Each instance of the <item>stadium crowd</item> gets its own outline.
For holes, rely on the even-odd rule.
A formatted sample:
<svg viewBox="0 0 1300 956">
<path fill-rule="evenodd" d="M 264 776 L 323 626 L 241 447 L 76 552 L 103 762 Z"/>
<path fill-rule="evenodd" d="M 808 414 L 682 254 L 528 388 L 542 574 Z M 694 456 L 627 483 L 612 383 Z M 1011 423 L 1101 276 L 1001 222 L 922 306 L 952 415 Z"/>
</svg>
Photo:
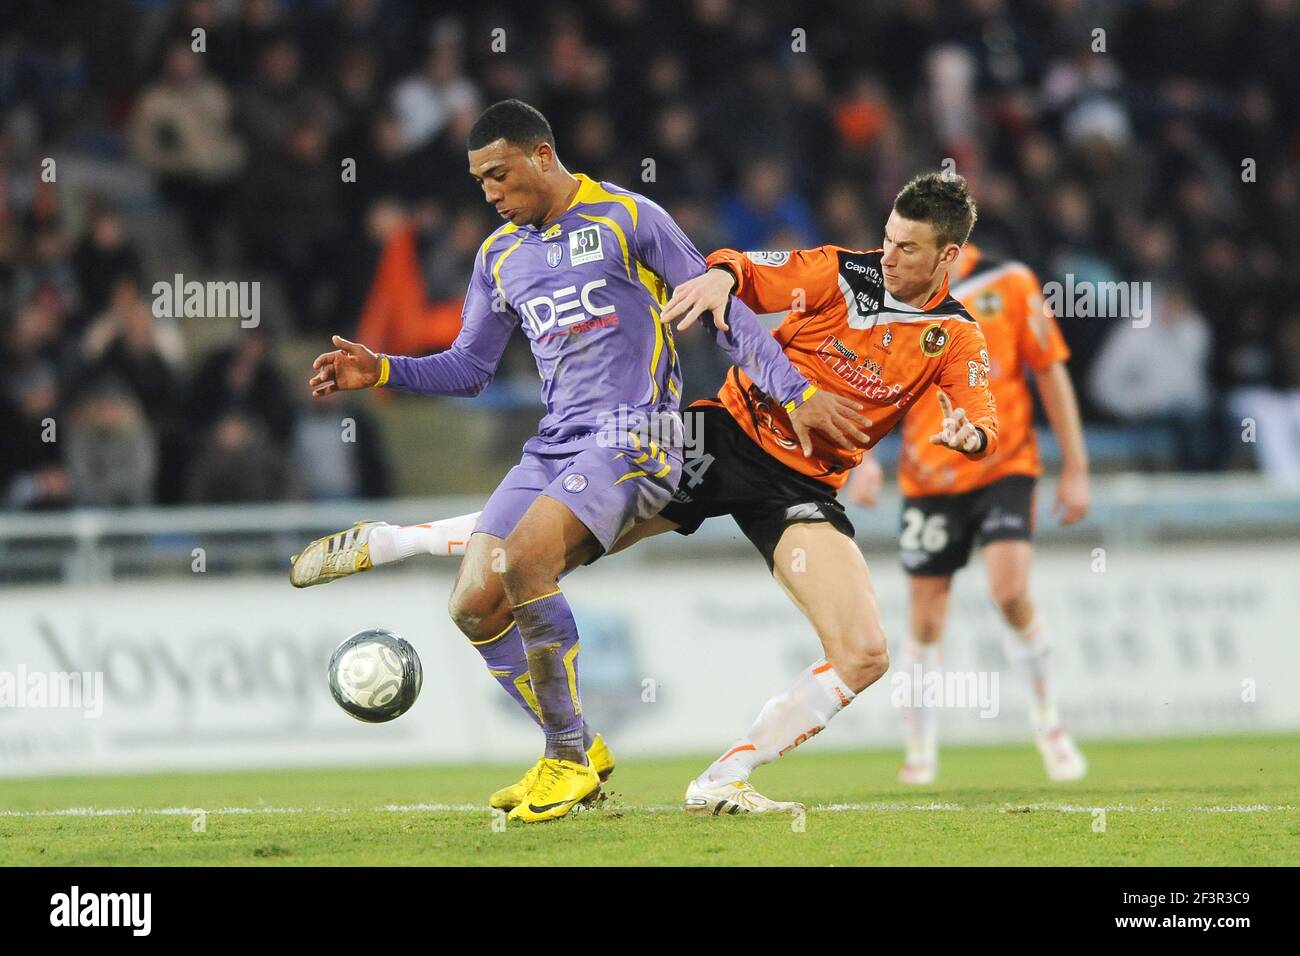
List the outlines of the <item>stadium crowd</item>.
<svg viewBox="0 0 1300 956">
<path fill-rule="evenodd" d="M 974 239 L 986 253 L 1026 260 L 1046 283 L 1151 283 L 1125 316 L 1060 315 L 1088 424 L 1111 434 L 1167 438 L 1165 464 L 1196 471 L 1247 465 L 1300 484 L 1300 4 L 1294 0 L 875 0 L 784 0 L 638 0 L 458 5 L 401 0 L 69 0 L 59 5 L 0 0 L 0 468 L 0 509 L 316 498 L 390 493 L 385 451 L 375 439 L 339 442 L 339 410 L 364 421 L 365 401 L 313 406 L 276 358 L 287 345 L 341 331 L 384 351 L 444 349 L 455 335 L 460 300 L 480 241 L 499 223 L 465 170 L 464 134 L 483 106 L 516 95 L 549 116 L 566 166 L 644 192 L 670 211 L 700 248 L 789 248 L 827 243 L 874 248 L 895 190 L 911 175 L 947 161 L 970 180 L 981 208 Z M 178 273 L 201 279 L 262 281 L 273 290 L 260 324 L 156 317 L 151 288 Z M 686 342 L 682 349 L 690 395 L 709 394 L 721 377 L 720 355 Z M 526 344 L 519 335 L 501 376 L 537 386 Z M 412 253 L 420 264 L 418 282 L 388 272 L 384 265 Z"/>
</svg>

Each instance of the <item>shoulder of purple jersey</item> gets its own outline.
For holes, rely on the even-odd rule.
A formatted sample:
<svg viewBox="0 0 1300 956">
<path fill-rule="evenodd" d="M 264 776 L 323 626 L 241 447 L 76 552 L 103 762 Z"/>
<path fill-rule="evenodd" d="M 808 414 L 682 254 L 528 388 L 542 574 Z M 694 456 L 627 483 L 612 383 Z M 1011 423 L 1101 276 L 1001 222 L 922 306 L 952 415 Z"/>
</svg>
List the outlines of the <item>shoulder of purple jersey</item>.
<svg viewBox="0 0 1300 956">
<path fill-rule="evenodd" d="M 509 235 L 517 231 L 518 227 L 511 223 L 505 223 L 492 232 L 484 241 L 481 246 L 475 262 L 476 268 L 480 270 L 488 270 L 489 254 L 494 251 L 494 245 L 497 252 L 505 248 L 505 243 L 497 243 L 501 237 Z"/>
<path fill-rule="evenodd" d="M 591 202 L 598 203 L 603 202 L 625 210 L 634 229 L 638 226 L 643 215 L 658 220 L 666 219 L 671 221 L 671 217 L 663 207 L 645 195 L 607 181 L 602 181 L 595 184 L 605 195 L 602 197 L 599 192 L 592 198 Z"/>
</svg>

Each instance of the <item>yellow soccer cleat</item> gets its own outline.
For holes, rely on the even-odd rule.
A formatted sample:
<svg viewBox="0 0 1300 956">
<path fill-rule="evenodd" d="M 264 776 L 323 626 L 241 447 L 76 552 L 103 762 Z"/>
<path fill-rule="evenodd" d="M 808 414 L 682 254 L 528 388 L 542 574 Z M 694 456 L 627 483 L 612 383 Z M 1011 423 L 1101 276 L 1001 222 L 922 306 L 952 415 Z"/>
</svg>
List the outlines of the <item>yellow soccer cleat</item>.
<svg viewBox="0 0 1300 956">
<path fill-rule="evenodd" d="M 555 758 L 544 758 L 538 763 L 536 781 L 522 802 L 510 812 L 509 819 L 524 822 L 541 822 L 561 818 L 580 803 L 589 803 L 599 795 L 600 779 L 594 767 Z"/>
<path fill-rule="evenodd" d="M 521 803 L 535 784 L 541 764 L 539 759 L 518 782 L 494 792 L 489 799 L 489 807 L 509 812 Z M 590 764 L 595 770 L 601 782 L 605 782 L 615 769 L 615 758 L 601 736 L 597 734 L 594 738 L 592 744 L 587 753 Z"/>
<path fill-rule="evenodd" d="M 535 784 L 543 761 L 539 759 L 524 775 L 519 781 L 495 792 L 489 797 L 489 806 L 494 809 L 505 811 L 511 811 L 523 801 Z"/>
<path fill-rule="evenodd" d="M 602 784 L 612 775 L 616 765 L 614 756 L 604 741 L 602 735 L 596 734 L 593 739 L 591 746 L 587 752 L 589 762 L 598 775 Z"/>
<path fill-rule="evenodd" d="M 342 577 L 371 569 L 373 565 L 369 548 L 369 536 L 376 528 L 389 526 L 384 521 L 360 521 L 348 529 L 314 540 L 301 553 L 291 557 L 291 582 L 294 587 L 302 588 L 332 581 Z"/>
</svg>

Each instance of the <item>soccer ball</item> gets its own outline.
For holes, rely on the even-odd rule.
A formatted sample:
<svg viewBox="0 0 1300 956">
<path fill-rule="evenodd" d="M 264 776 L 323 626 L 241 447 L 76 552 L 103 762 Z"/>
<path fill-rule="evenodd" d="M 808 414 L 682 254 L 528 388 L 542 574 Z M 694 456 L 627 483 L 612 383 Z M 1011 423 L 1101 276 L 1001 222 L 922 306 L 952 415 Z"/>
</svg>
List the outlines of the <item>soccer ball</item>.
<svg viewBox="0 0 1300 956">
<path fill-rule="evenodd" d="M 411 707 L 418 696 L 422 683 L 422 666 L 414 648 L 394 632 L 381 628 L 373 628 L 356 633 L 340 644 L 331 657 L 327 672 L 330 690 L 336 702 L 350 715 L 365 722 L 378 723 L 393 720 Z"/>
</svg>

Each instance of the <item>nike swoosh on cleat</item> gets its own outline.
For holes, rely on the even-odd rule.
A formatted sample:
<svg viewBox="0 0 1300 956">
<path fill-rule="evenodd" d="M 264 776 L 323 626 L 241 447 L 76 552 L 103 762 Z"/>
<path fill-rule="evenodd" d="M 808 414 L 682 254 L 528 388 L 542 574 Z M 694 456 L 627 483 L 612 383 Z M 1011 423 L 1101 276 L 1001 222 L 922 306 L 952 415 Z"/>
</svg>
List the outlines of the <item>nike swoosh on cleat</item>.
<svg viewBox="0 0 1300 956">
<path fill-rule="evenodd" d="M 564 800 L 540 806 L 530 803 L 529 810 L 535 813 L 539 813 L 569 803 L 575 803 L 578 801 L 570 800 Z"/>
</svg>

